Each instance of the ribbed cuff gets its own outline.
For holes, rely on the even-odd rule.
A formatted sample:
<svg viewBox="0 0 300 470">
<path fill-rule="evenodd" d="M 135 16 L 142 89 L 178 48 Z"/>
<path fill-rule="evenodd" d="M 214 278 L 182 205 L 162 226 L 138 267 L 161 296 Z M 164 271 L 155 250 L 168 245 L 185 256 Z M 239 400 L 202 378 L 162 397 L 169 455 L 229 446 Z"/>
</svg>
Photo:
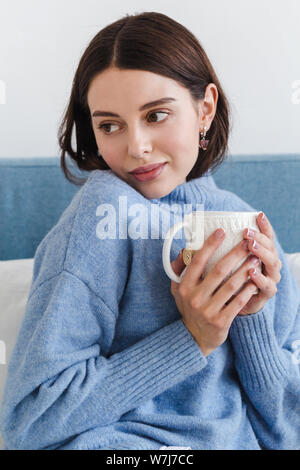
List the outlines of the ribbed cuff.
<svg viewBox="0 0 300 470">
<path fill-rule="evenodd" d="M 248 388 L 255 389 L 268 387 L 272 384 L 284 381 L 287 375 L 286 368 L 284 362 L 284 356 L 277 342 L 274 331 L 272 317 L 271 313 L 267 307 L 254 314 L 245 316 L 237 316 L 232 323 L 229 334 L 236 356 L 236 364 L 241 381 Z"/>
<path fill-rule="evenodd" d="M 180 319 L 164 327 L 125 350 L 112 356 L 109 360 L 108 380 L 105 384 L 105 388 L 111 399 L 111 403 L 127 410 L 138 406 L 140 402 L 152 398 L 168 389 L 204 368 L 207 364 L 206 358 L 188 330 Z"/>
</svg>

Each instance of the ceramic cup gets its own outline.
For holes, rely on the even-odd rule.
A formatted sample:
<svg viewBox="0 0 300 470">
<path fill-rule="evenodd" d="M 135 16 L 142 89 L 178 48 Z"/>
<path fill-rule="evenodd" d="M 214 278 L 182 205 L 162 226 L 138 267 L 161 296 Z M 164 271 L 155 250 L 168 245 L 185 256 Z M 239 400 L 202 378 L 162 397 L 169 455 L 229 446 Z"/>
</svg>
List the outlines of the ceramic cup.
<svg viewBox="0 0 300 470">
<path fill-rule="evenodd" d="M 242 212 L 194 211 L 184 216 L 183 220 L 179 223 L 170 228 L 165 238 L 162 255 L 164 269 L 169 278 L 175 282 L 180 283 L 195 251 L 200 249 L 208 237 L 219 228 L 223 228 L 226 234 L 221 244 L 212 255 L 208 261 L 200 278 L 204 279 L 207 274 L 214 266 L 222 258 L 238 244 L 243 238 L 243 233 L 245 228 L 252 228 L 259 232 L 260 230 L 256 222 L 259 212 Z M 172 242 L 177 232 L 184 228 L 186 242 L 186 246 L 183 252 L 183 257 L 184 261 L 187 266 L 183 271 L 180 276 L 176 275 L 172 268 L 170 260 L 170 254 Z M 248 256 L 247 254 L 244 259 L 227 275 L 222 284 L 244 263 Z"/>
</svg>

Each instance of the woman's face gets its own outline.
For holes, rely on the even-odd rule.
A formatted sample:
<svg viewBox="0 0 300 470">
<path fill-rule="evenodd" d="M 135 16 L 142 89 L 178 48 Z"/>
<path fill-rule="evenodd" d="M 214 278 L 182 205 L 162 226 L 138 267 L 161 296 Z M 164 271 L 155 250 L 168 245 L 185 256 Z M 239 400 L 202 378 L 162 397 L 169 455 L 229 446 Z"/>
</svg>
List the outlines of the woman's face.
<svg viewBox="0 0 300 470">
<path fill-rule="evenodd" d="M 90 84 L 87 97 L 94 134 L 100 154 L 111 169 L 123 180 L 142 194 L 148 199 L 159 198 L 168 194 L 177 186 L 185 182 L 187 176 L 197 160 L 199 147 L 199 134 L 205 124 L 208 129 L 215 112 L 217 97 L 217 90 L 214 84 L 209 84 L 206 91 L 206 98 L 197 104 L 193 102 L 189 91 L 172 79 L 148 71 L 132 70 L 122 70 L 115 68 L 109 68 L 95 77 Z M 165 163 L 160 174 L 152 179 L 145 181 L 138 180 L 131 172 L 139 167 L 159 163 Z M 147 105 L 150 103 L 163 98 L 170 98 L 169 102 Z"/>
</svg>

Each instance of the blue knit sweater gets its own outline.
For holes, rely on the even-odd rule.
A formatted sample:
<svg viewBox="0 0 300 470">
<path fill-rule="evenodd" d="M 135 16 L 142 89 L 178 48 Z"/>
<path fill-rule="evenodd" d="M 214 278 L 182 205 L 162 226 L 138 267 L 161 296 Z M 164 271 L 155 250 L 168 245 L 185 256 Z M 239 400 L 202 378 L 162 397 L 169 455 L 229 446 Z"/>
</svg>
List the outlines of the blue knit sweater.
<svg viewBox="0 0 300 470">
<path fill-rule="evenodd" d="M 1 414 L 1 429 L 7 449 L 158 449 L 163 446 L 185 446 L 193 449 L 300 449 L 300 382 L 299 365 L 293 358 L 293 342 L 300 339 L 300 294 L 295 280 L 290 272 L 282 249 L 276 237 L 276 246 L 283 265 L 277 292 L 257 314 L 234 318 L 227 341 L 206 357 L 184 325 L 170 290 L 170 281 L 164 272 L 161 256 L 165 233 L 174 222 L 175 206 L 203 204 L 206 211 L 257 211 L 231 192 L 217 188 L 211 177 L 202 177 L 180 185 L 164 198 L 149 200 L 116 176 L 111 170 L 94 170 L 76 194 L 58 222 L 40 243 L 35 255 L 33 276 L 25 314 L 15 347 L 10 360 Z M 184 237 L 173 240 L 171 260 L 176 258 L 185 241 Z M 137 223 L 138 214 L 148 209 L 148 224 Z M 159 214 L 160 233 L 154 228 Z M 123 217 L 126 203 L 129 213 Z M 169 214 L 169 224 L 164 223 Z"/>
</svg>

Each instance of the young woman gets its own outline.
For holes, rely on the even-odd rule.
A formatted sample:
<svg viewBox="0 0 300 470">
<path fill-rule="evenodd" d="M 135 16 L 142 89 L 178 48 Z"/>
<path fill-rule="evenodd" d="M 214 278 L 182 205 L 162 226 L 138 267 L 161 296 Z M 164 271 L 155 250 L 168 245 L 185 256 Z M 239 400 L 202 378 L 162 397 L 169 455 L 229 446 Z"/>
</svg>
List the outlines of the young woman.
<svg viewBox="0 0 300 470">
<path fill-rule="evenodd" d="M 300 335 L 300 295 L 272 226 L 262 212 L 256 220 L 261 231 L 250 234 L 218 263 L 204 279 L 200 276 L 208 259 L 227 235 L 214 233 L 196 253 L 180 284 L 171 284 L 163 269 L 161 254 L 164 238 L 160 230 L 162 216 L 174 216 L 174 206 L 203 204 L 206 211 L 257 211 L 233 193 L 217 188 L 210 173 L 221 164 L 226 153 L 229 128 L 228 102 L 206 54 L 194 35 L 176 21 L 160 13 L 144 13 L 125 17 L 106 27 L 95 36 L 81 58 L 74 80 L 70 100 L 59 133 L 62 156 L 61 164 L 67 178 L 77 184 L 83 183 L 66 166 L 66 153 L 88 176 L 57 224 L 42 241 L 36 251 L 32 283 L 22 326 L 10 361 L 1 417 L 1 428 L 7 449 L 157 449 L 173 446 L 201 449 L 296 449 L 300 446 L 299 409 L 300 387 L 299 366 L 293 361 L 292 344 Z M 183 239 L 173 242 L 173 265 L 179 275 L 184 266 L 178 254 L 185 244 Z M 224 278 L 246 255 L 250 256 L 219 290 Z M 139 228 L 134 217 L 141 210 L 157 217 L 143 218 Z M 76 150 L 70 145 L 75 124 Z M 261 268 L 252 273 L 256 261 Z"/>
</svg>

